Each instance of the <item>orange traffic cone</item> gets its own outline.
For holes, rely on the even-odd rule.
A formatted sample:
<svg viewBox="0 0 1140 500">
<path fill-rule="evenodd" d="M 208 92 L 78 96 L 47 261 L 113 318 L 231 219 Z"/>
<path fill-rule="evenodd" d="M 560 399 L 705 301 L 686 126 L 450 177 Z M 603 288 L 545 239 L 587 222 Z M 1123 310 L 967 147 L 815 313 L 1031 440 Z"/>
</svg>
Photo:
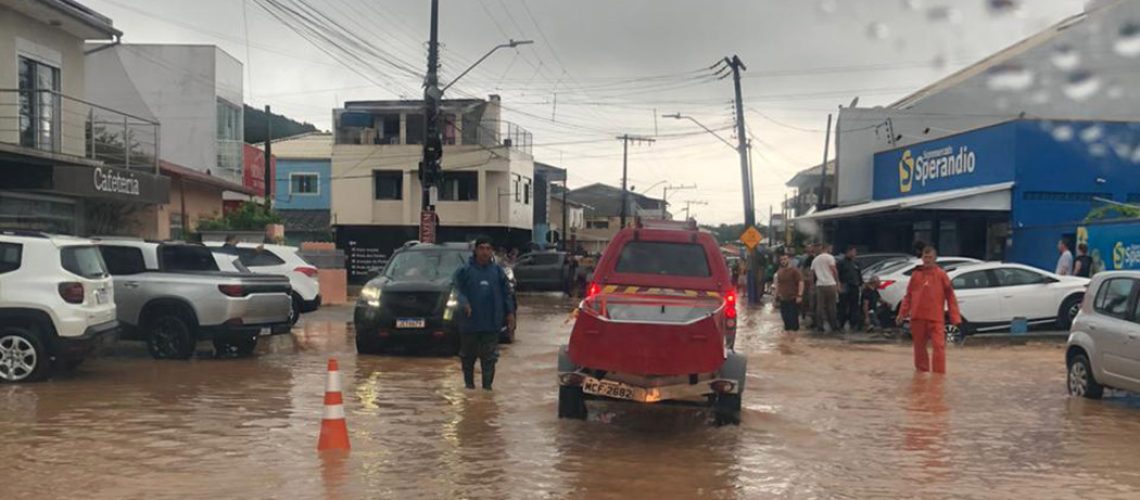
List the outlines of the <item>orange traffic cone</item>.
<svg viewBox="0 0 1140 500">
<path fill-rule="evenodd" d="M 330 358 L 328 362 L 328 375 L 324 400 L 324 416 L 322 420 L 318 446 L 318 451 L 329 450 L 348 450 L 350 447 L 344 409 L 340 375 L 336 358 Z"/>
</svg>

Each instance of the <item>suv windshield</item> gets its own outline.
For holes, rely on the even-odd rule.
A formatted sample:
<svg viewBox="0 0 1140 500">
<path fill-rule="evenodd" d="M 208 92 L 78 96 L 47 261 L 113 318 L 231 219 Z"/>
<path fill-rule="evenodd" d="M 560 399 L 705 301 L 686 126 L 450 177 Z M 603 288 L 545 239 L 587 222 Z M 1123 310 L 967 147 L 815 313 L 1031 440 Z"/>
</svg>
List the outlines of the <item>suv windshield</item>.
<svg viewBox="0 0 1140 500">
<path fill-rule="evenodd" d="M 635 241 L 627 244 L 622 250 L 614 270 L 619 273 L 650 274 L 692 277 L 709 277 L 711 273 L 703 245 L 692 243 L 652 242 Z"/>
<path fill-rule="evenodd" d="M 99 250 L 93 246 L 69 246 L 61 249 L 61 264 L 64 269 L 74 274 L 87 278 L 101 278 L 107 276 L 107 269 Z"/>
<path fill-rule="evenodd" d="M 423 280 L 432 280 L 450 276 L 461 266 L 465 263 L 466 251 L 442 251 L 418 250 L 402 252 L 395 255 L 385 269 L 384 275 L 392 279 Z"/>
</svg>

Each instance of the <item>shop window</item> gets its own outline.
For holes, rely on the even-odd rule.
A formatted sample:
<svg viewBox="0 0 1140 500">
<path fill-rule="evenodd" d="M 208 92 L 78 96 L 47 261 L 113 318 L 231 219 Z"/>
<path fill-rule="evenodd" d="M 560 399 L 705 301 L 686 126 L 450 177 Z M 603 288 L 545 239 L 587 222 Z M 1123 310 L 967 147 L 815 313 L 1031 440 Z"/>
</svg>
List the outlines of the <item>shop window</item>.
<svg viewBox="0 0 1140 500">
<path fill-rule="evenodd" d="M 960 255 L 961 252 L 957 221 L 947 220 L 943 220 L 939 222 L 939 230 L 938 247 L 940 253 L 947 255 Z"/>
<path fill-rule="evenodd" d="M 21 266 L 22 258 L 22 245 L 13 243 L 0 243 L 0 273 L 6 273 L 18 270 Z"/>
<path fill-rule="evenodd" d="M 442 185 L 439 194 L 440 201 L 478 201 L 478 174 L 475 172 L 444 172 L 442 178 Z"/>
<path fill-rule="evenodd" d="M 402 200 L 403 176 L 403 171 L 389 171 L 378 170 L 373 171 L 374 191 L 374 200 Z"/>
<path fill-rule="evenodd" d="M 317 174 L 311 173 L 294 173 L 290 175 L 290 194 L 299 195 L 314 195 L 319 194 L 319 179 Z"/>
</svg>

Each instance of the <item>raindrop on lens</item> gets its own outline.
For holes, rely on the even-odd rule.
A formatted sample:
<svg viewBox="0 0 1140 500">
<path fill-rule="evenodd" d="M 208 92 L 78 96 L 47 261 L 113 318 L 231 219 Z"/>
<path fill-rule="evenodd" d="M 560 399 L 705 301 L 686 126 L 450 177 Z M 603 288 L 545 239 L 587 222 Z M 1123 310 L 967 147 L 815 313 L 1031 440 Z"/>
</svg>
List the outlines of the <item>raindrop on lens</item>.
<svg viewBox="0 0 1140 500">
<path fill-rule="evenodd" d="M 1018 91 L 1025 90 L 1033 84 L 1034 80 L 1034 74 L 1026 68 L 1016 65 L 1002 65 L 992 69 L 989 73 L 987 81 L 987 86 L 992 90 L 999 90 Z"/>
<path fill-rule="evenodd" d="M 1069 75 L 1063 89 L 1065 95 L 1071 99 L 1078 101 L 1083 101 L 1089 99 L 1100 90 L 1101 84 L 1099 78 L 1091 72 L 1086 70 L 1080 70 Z"/>
<path fill-rule="evenodd" d="M 921 0 L 903 0 L 903 6 L 909 10 L 917 10 L 921 8 L 922 4 Z"/>
<path fill-rule="evenodd" d="M 820 0 L 819 7 L 820 11 L 826 14 L 830 15 L 835 13 L 838 7 L 837 0 Z"/>
<path fill-rule="evenodd" d="M 1080 138 L 1085 142 L 1094 142 L 1100 139 L 1103 135 L 1104 129 L 1098 125 L 1094 125 L 1084 129 L 1080 133 Z"/>
<path fill-rule="evenodd" d="M 1116 53 L 1122 56 L 1131 58 L 1140 55 L 1140 24 L 1137 24 L 1129 22 L 1121 26 L 1116 40 L 1113 46 Z"/>
<path fill-rule="evenodd" d="M 946 67 L 948 63 L 946 56 L 942 54 L 937 54 L 931 62 L 931 63 L 934 68 L 941 69 Z"/>
<path fill-rule="evenodd" d="M 867 37 L 878 40 L 886 39 L 889 35 L 889 28 L 885 24 L 878 22 L 873 22 L 867 26 Z"/>
<path fill-rule="evenodd" d="M 1089 146 L 1089 152 L 1091 156 L 1098 157 L 1102 157 L 1106 156 L 1108 147 L 1103 144 L 1098 143 Z"/>
<path fill-rule="evenodd" d="M 1060 45 L 1055 48 L 1051 56 L 1052 63 L 1058 68 L 1062 70 L 1069 71 L 1075 69 L 1080 63 L 1080 54 L 1072 47 L 1068 45 Z"/>
<path fill-rule="evenodd" d="M 1013 12 L 1017 10 L 1019 6 L 1016 0 L 987 0 L 987 4 L 991 13 L 1000 15 L 1001 14 L 1005 14 Z"/>
<path fill-rule="evenodd" d="M 927 10 L 927 17 L 930 22 L 948 22 L 952 24 L 956 24 L 961 21 L 962 17 L 961 13 L 951 7 L 945 6 L 936 6 Z"/>
<path fill-rule="evenodd" d="M 1072 140 L 1074 133 L 1072 127 L 1067 125 L 1063 125 L 1053 128 L 1052 135 L 1055 140 L 1061 142 L 1066 142 Z"/>
<path fill-rule="evenodd" d="M 1109 88 L 1106 93 L 1109 98 L 1114 99 L 1118 99 L 1123 97 L 1124 93 L 1123 89 L 1118 86 L 1114 86 Z"/>
</svg>

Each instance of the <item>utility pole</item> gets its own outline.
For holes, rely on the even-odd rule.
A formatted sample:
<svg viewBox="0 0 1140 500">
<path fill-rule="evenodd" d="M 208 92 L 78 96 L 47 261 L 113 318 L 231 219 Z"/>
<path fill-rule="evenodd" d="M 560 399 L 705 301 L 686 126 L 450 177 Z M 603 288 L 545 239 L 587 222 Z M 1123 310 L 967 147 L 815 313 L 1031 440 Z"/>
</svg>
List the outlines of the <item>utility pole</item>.
<svg viewBox="0 0 1140 500">
<path fill-rule="evenodd" d="M 691 207 L 695 205 L 699 206 L 703 206 L 707 205 L 707 202 L 701 201 L 696 201 L 690 200 L 685 202 L 685 209 L 684 207 L 685 214 L 685 221 L 688 221 L 691 217 L 690 211 Z"/>
<path fill-rule="evenodd" d="M 438 71 L 439 62 L 438 29 L 439 0 L 432 0 L 431 4 L 428 64 L 424 85 L 424 117 L 425 129 L 422 160 L 420 164 L 418 173 L 422 188 L 421 194 L 420 241 L 426 243 L 434 243 L 438 221 L 434 204 L 442 174 L 442 131 L 440 125 L 440 101 L 443 93 L 439 86 Z"/>
<path fill-rule="evenodd" d="M 832 120 L 832 114 L 828 114 L 828 118 L 825 139 L 825 146 L 822 166 L 821 167 L 821 178 L 818 196 L 817 199 L 817 211 L 821 211 L 824 206 L 824 194 L 826 186 L 826 175 L 829 152 Z"/>
<path fill-rule="evenodd" d="M 272 169 L 272 154 L 271 150 L 272 130 L 272 123 L 270 106 L 266 105 L 264 109 L 266 117 L 266 124 L 267 132 L 264 144 L 264 202 L 266 210 L 270 210 L 272 206 L 271 202 L 272 198 L 274 180 Z"/>
<path fill-rule="evenodd" d="M 633 136 L 625 134 L 615 138 L 623 142 L 622 190 L 620 218 L 621 228 L 625 228 L 627 223 L 629 199 L 628 182 L 628 147 L 630 142 L 640 143 L 639 142 L 651 143 L 655 142 L 655 139 Z"/>
<path fill-rule="evenodd" d="M 562 249 L 564 251 L 572 252 L 574 250 L 569 248 L 567 243 L 570 232 L 568 219 L 569 208 L 567 204 L 568 182 L 564 177 L 563 182 L 562 205 L 561 237 Z"/>
<path fill-rule="evenodd" d="M 740 160 L 746 229 L 756 226 L 752 183 L 747 141 L 747 136 L 743 108 L 741 82 L 741 70 L 747 70 L 745 64 L 735 55 L 730 58 L 726 57 L 717 65 L 722 63 L 732 71 L 735 99 L 737 145 L 736 147 Z M 760 299 L 757 276 L 759 260 L 754 248 L 748 255 L 748 267 L 747 280 L 748 300 L 750 304 L 758 304 Z"/>
<path fill-rule="evenodd" d="M 665 186 L 663 191 L 662 206 L 662 220 L 665 220 L 667 217 L 667 204 L 668 192 L 671 190 L 677 191 L 675 190 L 695 189 L 698 188 L 696 184 L 689 185 L 669 185 Z"/>
</svg>

